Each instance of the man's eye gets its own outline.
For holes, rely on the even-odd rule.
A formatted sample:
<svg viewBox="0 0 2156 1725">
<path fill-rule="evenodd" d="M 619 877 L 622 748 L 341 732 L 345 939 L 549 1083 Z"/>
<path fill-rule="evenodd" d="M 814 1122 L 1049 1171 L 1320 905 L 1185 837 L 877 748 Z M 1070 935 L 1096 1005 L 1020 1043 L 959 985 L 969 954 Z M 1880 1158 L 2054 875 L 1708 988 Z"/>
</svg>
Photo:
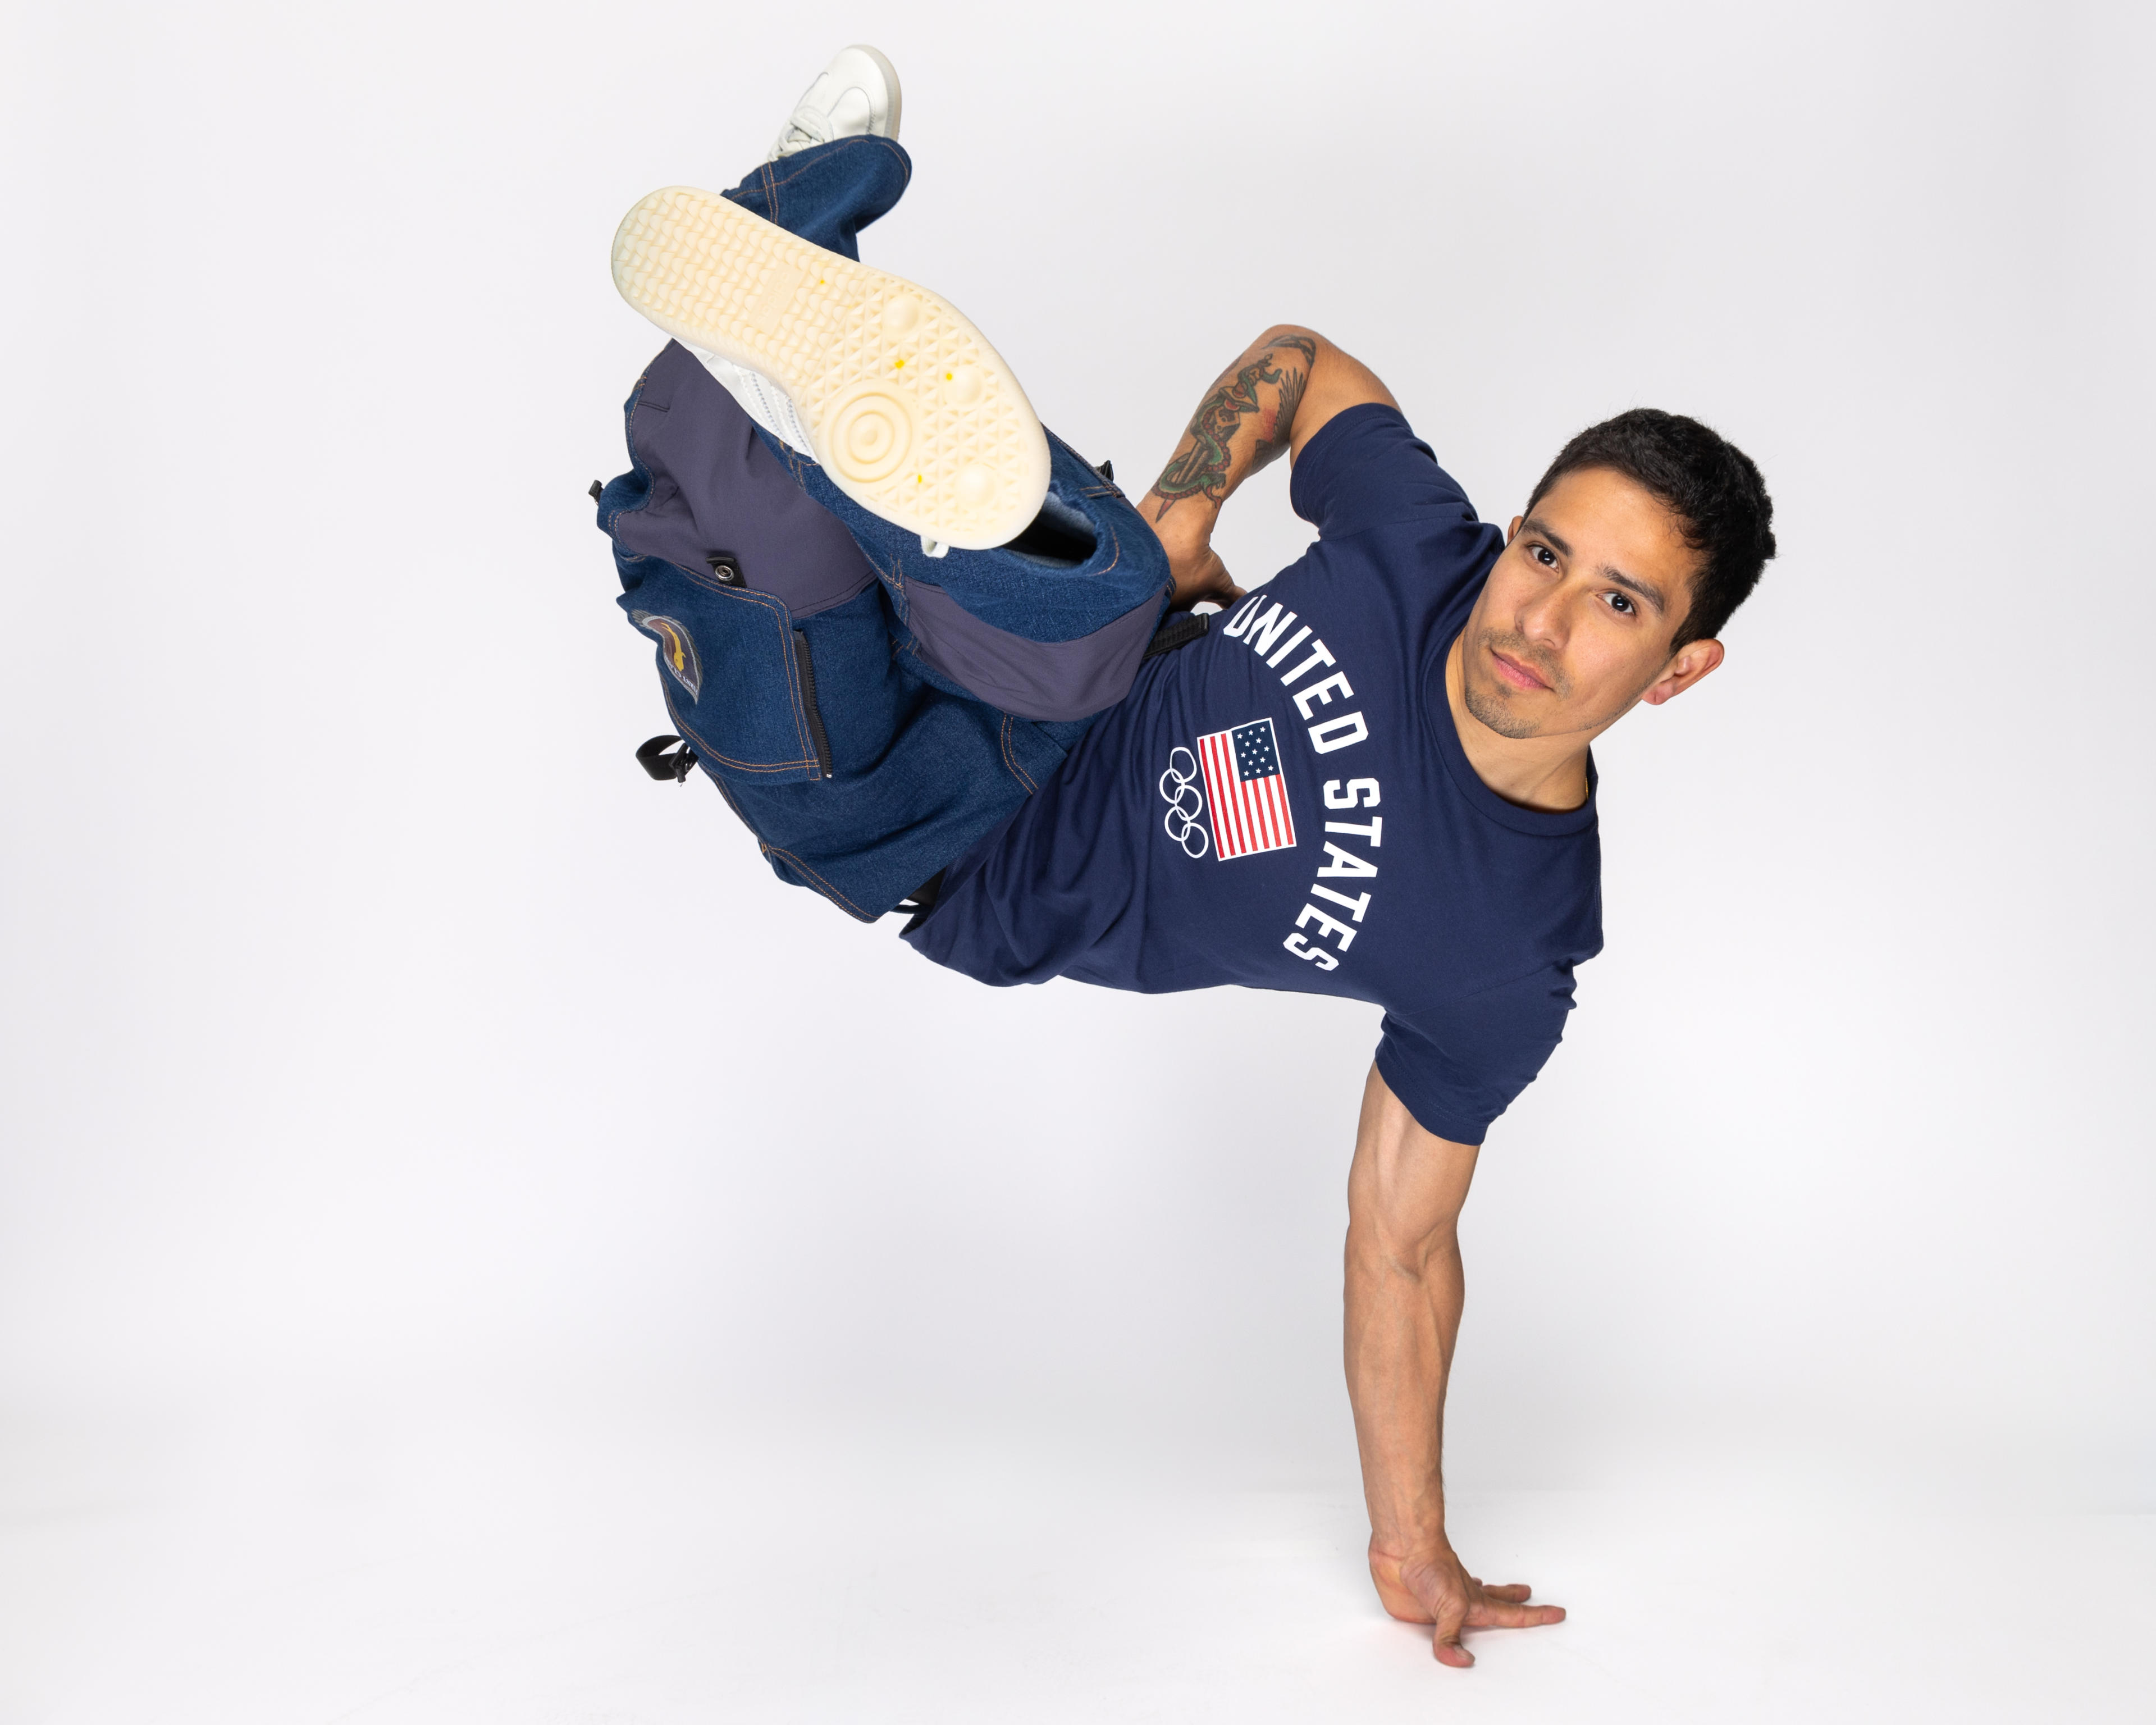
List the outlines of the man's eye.
<svg viewBox="0 0 2156 1725">
<path fill-rule="evenodd" d="M 1635 614 L 1636 608 L 1632 601 L 1625 595 L 1620 593 L 1608 595 L 1610 604 L 1622 614 L 1630 615 Z"/>
<path fill-rule="evenodd" d="M 1529 547 L 1529 555 L 1535 560 L 1547 567 L 1555 567 L 1557 559 L 1548 547 L 1537 544 Z"/>
</svg>

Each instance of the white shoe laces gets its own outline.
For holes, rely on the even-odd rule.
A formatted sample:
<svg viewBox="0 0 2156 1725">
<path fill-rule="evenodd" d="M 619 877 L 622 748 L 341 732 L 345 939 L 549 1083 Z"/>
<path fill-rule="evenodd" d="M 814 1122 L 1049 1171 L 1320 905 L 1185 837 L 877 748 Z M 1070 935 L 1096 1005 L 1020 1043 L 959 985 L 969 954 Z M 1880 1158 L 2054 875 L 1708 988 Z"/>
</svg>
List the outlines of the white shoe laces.
<svg viewBox="0 0 2156 1725">
<path fill-rule="evenodd" d="M 788 152 L 832 141 L 827 116 L 814 109 L 803 105 L 790 117 L 781 139 L 781 149 Z"/>
</svg>

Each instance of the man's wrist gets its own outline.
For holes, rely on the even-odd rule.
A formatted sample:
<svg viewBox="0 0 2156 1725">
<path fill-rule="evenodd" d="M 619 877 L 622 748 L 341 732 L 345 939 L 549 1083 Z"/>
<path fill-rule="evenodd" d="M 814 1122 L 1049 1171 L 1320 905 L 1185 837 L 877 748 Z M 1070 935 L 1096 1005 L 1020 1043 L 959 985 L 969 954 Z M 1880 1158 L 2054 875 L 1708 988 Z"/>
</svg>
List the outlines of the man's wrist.
<svg viewBox="0 0 2156 1725">
<path fill-rule="evenodd" d="M 1441 1506 L 1433 1513 L 1420 1513 L 1412 1524 L 1394 1524 L 1380 1529 L 1373 1526 L 1369 1542 L 1370 1553 L 1399 1562 L 1451 1551 Z"/>
<path fill-rule="evenodd" d="M 1156 490 L 1148 492 L 1138 505 L 1138 512 L 1147 521 L 1171 555 L 1200 556 L 1209 545 L 1210 536 L 1219 515 L 1219 505 L 1202 496 L 1167 500 Z"/>
<path fill-rule="evenodd" d="M 1205 585 L 1217 561 L 1211 549 L 1211 531 L 1218 511 L 1204 511 L 1185 504 L 1162 511 L 1144 513 L 1158 539 L 1176 584 L 1178 604 L 1189 602 L 1184 590 L 1194 583 Z"/>
</svg>

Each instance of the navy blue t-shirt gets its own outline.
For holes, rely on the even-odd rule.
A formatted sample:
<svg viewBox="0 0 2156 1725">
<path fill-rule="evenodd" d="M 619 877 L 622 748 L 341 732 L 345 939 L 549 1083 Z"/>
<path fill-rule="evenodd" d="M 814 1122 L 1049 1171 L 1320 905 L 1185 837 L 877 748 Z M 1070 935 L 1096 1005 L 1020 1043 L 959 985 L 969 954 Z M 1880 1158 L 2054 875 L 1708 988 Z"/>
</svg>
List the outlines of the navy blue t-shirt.
<svg viewBox="0 0 2156 1725">
<path fill-rule="evenodd" d="M 1060 975 L 1114 988 L 1159 993 L 1226 983 L 1344 995 L 1385 1008 L 1378 1069 L 1425 1130 L 1473 1144 L 1545 1064 L 1572 1004 L 1573 967 L 1600 950 L 1599 862 L 1594 802 L 1565 814 L 1518 808 L 1484 786 L 1465 757 L 1445 691 L 1445 661 L 1503 544 L 1395 409 L 1370 403 L 1339 414 L 1307 443 L 1294 470 L 1291 501 L 1320 536 L 1303 557 L 1243 601 L 1197 644 L 1147 662 L 1127 699 L 1101 718 L 1040 792 L 947 870 L 937 908 L 908 938 L 925 956 L 992 984 L 1030 983 Z"/>
</svg>

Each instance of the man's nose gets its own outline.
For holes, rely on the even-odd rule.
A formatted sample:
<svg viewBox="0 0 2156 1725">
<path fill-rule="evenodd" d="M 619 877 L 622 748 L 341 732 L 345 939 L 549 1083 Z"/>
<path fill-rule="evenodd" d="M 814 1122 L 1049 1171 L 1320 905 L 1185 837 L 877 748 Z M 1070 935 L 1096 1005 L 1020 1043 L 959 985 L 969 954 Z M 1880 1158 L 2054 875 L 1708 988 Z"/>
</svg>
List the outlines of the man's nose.
<svg viewBox="0 0 2156 1725">
<path fill-rule="evenodd" d="M 1537 644 L 1555 647 L 1562 645 L 1568 634 L 1572 596 L 1561 583 L 1536 593 L 1522 610 L 1519 619 L 1520 633 Z"/>
</svg>

